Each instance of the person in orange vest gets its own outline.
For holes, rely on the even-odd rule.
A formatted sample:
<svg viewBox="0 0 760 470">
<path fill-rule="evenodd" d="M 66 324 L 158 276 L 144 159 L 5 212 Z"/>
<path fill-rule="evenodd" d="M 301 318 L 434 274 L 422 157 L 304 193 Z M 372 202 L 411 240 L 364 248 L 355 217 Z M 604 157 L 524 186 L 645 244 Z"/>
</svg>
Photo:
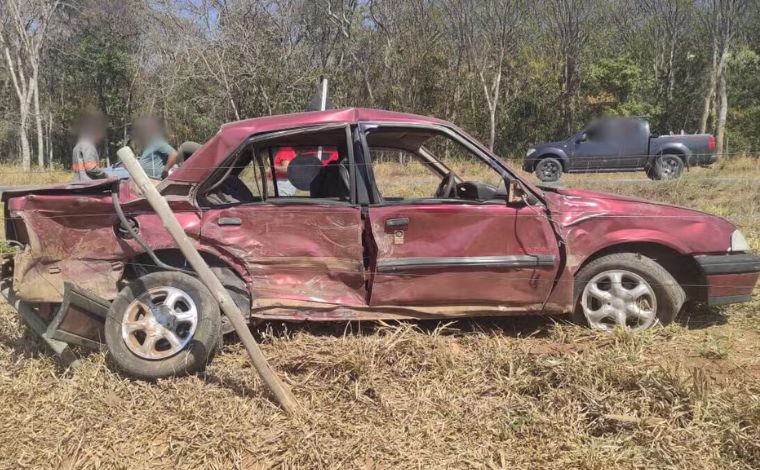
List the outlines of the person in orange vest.
<svg viewBox="0 0 760 470">
<path fill-rule="evenodd" d="M 97 148 L 102 142 L 105 137 L 105 127 L 100 119 L 96 116 L 90 116 L 83 119 L 80 129 L 79 137 L 72 153 L 72 167 L 74 182 L 80 182 L 103 178 L 106 176 L 103 171 L 99 166 L 99 156 Z"/>
</svg>

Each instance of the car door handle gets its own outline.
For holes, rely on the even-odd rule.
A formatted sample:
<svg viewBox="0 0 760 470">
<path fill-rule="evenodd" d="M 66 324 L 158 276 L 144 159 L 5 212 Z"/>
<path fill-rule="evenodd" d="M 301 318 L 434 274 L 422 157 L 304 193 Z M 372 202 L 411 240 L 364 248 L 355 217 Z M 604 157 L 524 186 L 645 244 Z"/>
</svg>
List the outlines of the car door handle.
<svg viewBox="0 0 760 470">
<path fill-rule="evenodd" d="M 218 225 L 223 226 L 238 226 L 242 225 L 242 219 L 237 217 L 219 217 L 218 221 Z"/>
<path fill-rule="evenodd" d="M 386 228 L 393 229 L 400 229 L 409 226 L 409 218 L 404 217 L 402 218 L 396 218 L 386 219 L 385 224 Z"/>
</svg>

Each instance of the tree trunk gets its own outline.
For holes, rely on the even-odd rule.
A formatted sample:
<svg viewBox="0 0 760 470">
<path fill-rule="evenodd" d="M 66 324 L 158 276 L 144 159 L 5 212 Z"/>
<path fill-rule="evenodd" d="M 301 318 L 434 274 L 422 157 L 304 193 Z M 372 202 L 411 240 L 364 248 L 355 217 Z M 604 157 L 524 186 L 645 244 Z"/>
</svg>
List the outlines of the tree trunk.
<svg viewBox="0 0 760 470">
<path fill-rule="evenodd" d="M 37 72 L 35 71 L 33 75 L 33 93 L 35 122 L 36 123 L 38 167 L 44 169 L 45 158 L 44 147 L 44 136 L 41 109 L 40 111 L 39 92 Z"/>
<path fill-rule="evenodd" d="M 716 154 L 721 155 L 726 152 L 724 148 L 725 140 L 725 127 L 727 116 L 728 107 L 727 92 L 727 67 L 722 67 L 718 81 L 719 107 L 716 126 Z"/>
<path fill-rule="evenodd" d="M 703 110 L 700 122 L 700 133 L 706 133 L 708 122 L 711 110 L 711 105 L 714 98 L 717 78 L 718 52 L 717 40 L 713 39 L 713 48 L 712 65 L 710 72 L 708 87 L 704 99 Z"/>
<path fill-rule="evenodd" d="M 19 133 L 19 137 L 21 145 L 21 153 L 22 169 L 27 172 L 31 167 L 31 151 L 28 136 L 28 108 L 23 107 L 20 111 Z"/>
<path fill-rule="evenodd" d="M 48 114 L 47 137 L 48 161 L 48 167 L 51 171 L 53 168 L 53 154 L 52 139 L 53 117 L 49 103 L 48 107 L 49 109 Z"/>
</svg>

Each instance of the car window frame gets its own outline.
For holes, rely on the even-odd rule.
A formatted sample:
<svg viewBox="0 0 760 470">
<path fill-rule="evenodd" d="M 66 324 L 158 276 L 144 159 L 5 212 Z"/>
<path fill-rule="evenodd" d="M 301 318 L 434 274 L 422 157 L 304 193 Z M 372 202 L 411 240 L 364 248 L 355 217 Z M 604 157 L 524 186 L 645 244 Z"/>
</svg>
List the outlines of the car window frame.
<svg viewBox="0 0 760 470">
<path fill-rule="evenodd" d="M 289 205 L 287 204 L 358 206 L 356 185 L 357 185 L 355 166 L 356 162 L 352 124 L 348 123 L 332 123 L 313 126 L 315 125 L 285 129 L 278 131 L 252 135 L 245 139 L 229 153 L 213 172 L 197 185 L 192 195 L 193 202 L 199 209 L 204 211 L 216 209 L 257 205 Z M 212 205 L 201 203 L 201 196 L 216 188 L 232 172 L 234 163 L 240 155 L 249 145 L 263 143 L 267 141 L 287 136 L 336 130 L 337 129 L 345 129 L 345 134 L 349 172 L 349 201 L 340 201 L 324 198 L 290 197 L 266 197 L 261 201 L 246 202 Z"/>
<path fill-rule="evenodd" d="M 523 181 L 510 171 L 495 158 L 482 150 L 478 145 L 462 134 L 449 127 L 441 125 L 391 122 L 372 122 L 366 121 L 359 124 L 362 152 L 360 167 L 362 167 L 371 186 L 369 205 L 374 206 L 423 204 L 490 204 L 497 203 L 503 205 L 503 201 L 482 201 L 453 198 L 418 198 L 400 201 L 386 201 L 381 195 L 375 178 L 371 155 L 371 150 L 367 140 L 367 135 L 372 131 L 383 128 L 390 129 L 422 129 L 436 131 L 461 145 L 494 170 L 504 179 L 515 179 L 521 182 Z M 434 160 L 436 164 L 451 171 L 444 163 L 436 159 L 428 152 L 424 151 L 424 146 L 422 153 L 414 152 L 414 154 L 420 156 L 423 161 L 428 158 Z M 430 168 L 438 172 L 433 164 Z"/>
</svg>

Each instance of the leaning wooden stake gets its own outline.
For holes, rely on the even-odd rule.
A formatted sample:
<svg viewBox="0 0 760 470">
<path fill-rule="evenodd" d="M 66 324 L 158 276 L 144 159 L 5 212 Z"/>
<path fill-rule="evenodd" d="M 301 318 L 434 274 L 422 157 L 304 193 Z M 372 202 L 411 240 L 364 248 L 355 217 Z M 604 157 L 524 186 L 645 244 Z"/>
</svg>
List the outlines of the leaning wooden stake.
<svg viewBox="0 0 760 470">
<path fill-rule="evenodd" d="M 175 241 L 181 251 L 201 280 L 215 297 L 224 313 L 231 322 L 247 351 L 252 362 L 262 379 L 269 388 L 285 411 L 291 414 L 298 410 L 297 402 L 289 389 L 272 370 L 250 331 L 242 314 L 227 291 L 188 238 L 165 199 L 159 193 L 135 158 L 134 154 L 129 147 L 123 147 L 117 153 L 131 177 L 133 181 L 140 190 L 161 220 L 164 226 Z"/>
</svg>

